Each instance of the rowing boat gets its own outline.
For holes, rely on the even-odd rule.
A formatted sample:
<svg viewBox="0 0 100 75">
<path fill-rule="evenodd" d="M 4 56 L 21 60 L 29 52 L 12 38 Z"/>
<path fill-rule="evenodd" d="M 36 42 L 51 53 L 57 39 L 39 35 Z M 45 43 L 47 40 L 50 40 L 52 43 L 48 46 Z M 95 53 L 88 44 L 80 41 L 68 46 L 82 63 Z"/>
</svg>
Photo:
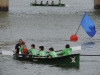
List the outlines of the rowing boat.
<svg viewBox="0 0 100 75">
<path fill-rule="evenodd" d="M 30 3 L 30 6 L 54 6 L 61 7 L 65 7 L 65 4 L 47 4 L 49 5 L 45 4 L 38 4 Z"/>
<path fill-rule="evenodd" d="M 65 56 L 58 57 L 52 58 L 46 58 L 45 56 L 45 58 L 31 57 L 22 57 L 22 55 L 18 54 L 20 55 L 13 55 L 13 57 L 15 60 L 26 61 L 30 61 L 36 63 L 40 64 L 38 63 L 44 64 L 48 64 L 53 65 L 62 66 L 70 68 L 70 67 L 74 67 L 79 69 L 80 55 L 81 54 L 73 54 Z"/>
<path fill-rule="evenodd" d="M 29 57 L 25 58 L 27 57 L 22 57 L 22 54 L 17 55 L 13 55 L 15 54 L 11 51 L 2 50 L 0 54 L 5 55 L 9 55 L 14 56 L 12 57 L 16 60 L 25 61 L 30 61 L 35 63 L 48 64 L 59 66 L 70 67 L 80 68 L 79 67 L 80 63 L 79 65 L 80 61 L 80 54 L 72 54 L 65 56 L 61 56 L 54 58 L 46 58 L 48 57 L 38 58 L 37 56 L 33 57 Z M 76 47 L 70 47 L 72 48 L 72 52 L 73 51 L 81 50 L 81 46 L 74 46 Z M 58 51 L 54 51 L 56 52 L 63 51 L 61 50 L 56 50 Z M 48 52 L 47 51 L 47 53 L 48 53 Z"/>
</svg>

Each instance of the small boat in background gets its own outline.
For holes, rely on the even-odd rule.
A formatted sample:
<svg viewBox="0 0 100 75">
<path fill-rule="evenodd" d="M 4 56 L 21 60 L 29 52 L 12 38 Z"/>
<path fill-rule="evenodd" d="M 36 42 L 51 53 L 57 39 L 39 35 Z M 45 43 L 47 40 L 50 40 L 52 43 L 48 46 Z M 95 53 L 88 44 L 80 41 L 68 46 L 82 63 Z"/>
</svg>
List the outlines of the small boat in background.
<svg viewBox="0 0 100 75">
<path fill-rule="evenodd" d="M 28 61 L 36 63 L 40 64 L 38 63 L 43 64 L 48 64 L 57 66 L 61 66 L 68 67 L 69 68 L 74 67 L 78 69 L 79 69 L 80 61 L 80 54 L 73 54 L 65 56 L 57 57 L 53 58 L 49 58 L 45 57 L 46 58 L 32 57 L 22 57 L 22 55 L 21 54 L 17 55 L 13 55 L 13 58 L 16 60 L 24 61 Z"/>
<path fill-rule="evenodd" d="M 50 4 L 46 5 L 48 4 L 38 4 L 30 3 L 30 6 L 54 6 L 61 7 L 65 7 L 65 4 L 52 4 L 54 5 Z"/>
</svg>

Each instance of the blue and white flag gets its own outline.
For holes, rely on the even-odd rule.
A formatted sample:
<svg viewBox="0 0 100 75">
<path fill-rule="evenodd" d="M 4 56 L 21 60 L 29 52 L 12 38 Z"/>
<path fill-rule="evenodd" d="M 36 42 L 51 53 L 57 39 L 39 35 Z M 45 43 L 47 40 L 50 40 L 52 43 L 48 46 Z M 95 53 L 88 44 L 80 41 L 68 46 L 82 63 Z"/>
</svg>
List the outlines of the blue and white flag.
<svg viewBox="0 0 100 75">
<path fill-rule="evenodd" d="M 94 23 L 89 17 L 87 13 L 85 13 L 80 24 L 82 27 L 90 37 L 93 37 L 94 36 L 96 32 Z"/>
</svg>

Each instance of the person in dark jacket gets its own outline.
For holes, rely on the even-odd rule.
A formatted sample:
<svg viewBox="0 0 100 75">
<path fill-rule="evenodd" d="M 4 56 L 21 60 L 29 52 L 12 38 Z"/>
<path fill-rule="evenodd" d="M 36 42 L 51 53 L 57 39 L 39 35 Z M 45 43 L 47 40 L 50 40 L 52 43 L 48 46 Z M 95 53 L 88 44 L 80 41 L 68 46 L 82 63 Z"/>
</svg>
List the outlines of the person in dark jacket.
<svg viewBox="0 0 100 75">
<path fill-rule="evenodd" d="M 19 54 L 19 50 L 22 44 L 23 40 L 21 39 L 20 38 L 18 42 L 15 46 L 14 54 Z"/>
</svg>

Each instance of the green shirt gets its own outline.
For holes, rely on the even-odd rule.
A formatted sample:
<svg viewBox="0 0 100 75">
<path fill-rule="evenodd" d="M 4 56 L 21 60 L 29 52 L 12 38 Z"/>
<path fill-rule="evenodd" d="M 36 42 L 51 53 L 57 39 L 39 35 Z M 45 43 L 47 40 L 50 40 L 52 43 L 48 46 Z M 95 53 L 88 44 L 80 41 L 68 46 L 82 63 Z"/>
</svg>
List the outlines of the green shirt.
<svg viewBox="0 0 100 75">
<path fill-rule="evenodd" d="M 46 52 L 43 50 L 42 50 L 38 52 L 38 55 L 41 56 L 46 56 Z"/>
<path fill-rule="evenodd" d="M 36 49 L 29 49 L 28 52 L 30 55 L 37 55 L 37 53 Z"/>
<path fill-rule="evenodd" d="M 55 51 L 50 51 L 52 52 L 49 52 L 48 56 L 51 56 L 52 58 L 57 57 L 57 55 Z"/>
<path fill-rule="evenodd" d="M 23 53 L 21 52 L 23 52 L 23 48 L 25 47 L 21 46 L 19 50 L 19 52 Z"/>
<path fill-rule="evenodd" d="M 19 52 L 23 53 L 23 50 L 26 46 L 21 45 L 20 50 L 19 48 Z"/>
<path fill-rule="evenodd" d="M 58 4 L 61 4 L 61 1 L 59 1 Z"/>
<path fill-rule="evenodd" d="M 66 48 L 59 53 L 60 54 L 64 56 L 71 54 L 72 50 L 72 48 Z"/>
</svg>

